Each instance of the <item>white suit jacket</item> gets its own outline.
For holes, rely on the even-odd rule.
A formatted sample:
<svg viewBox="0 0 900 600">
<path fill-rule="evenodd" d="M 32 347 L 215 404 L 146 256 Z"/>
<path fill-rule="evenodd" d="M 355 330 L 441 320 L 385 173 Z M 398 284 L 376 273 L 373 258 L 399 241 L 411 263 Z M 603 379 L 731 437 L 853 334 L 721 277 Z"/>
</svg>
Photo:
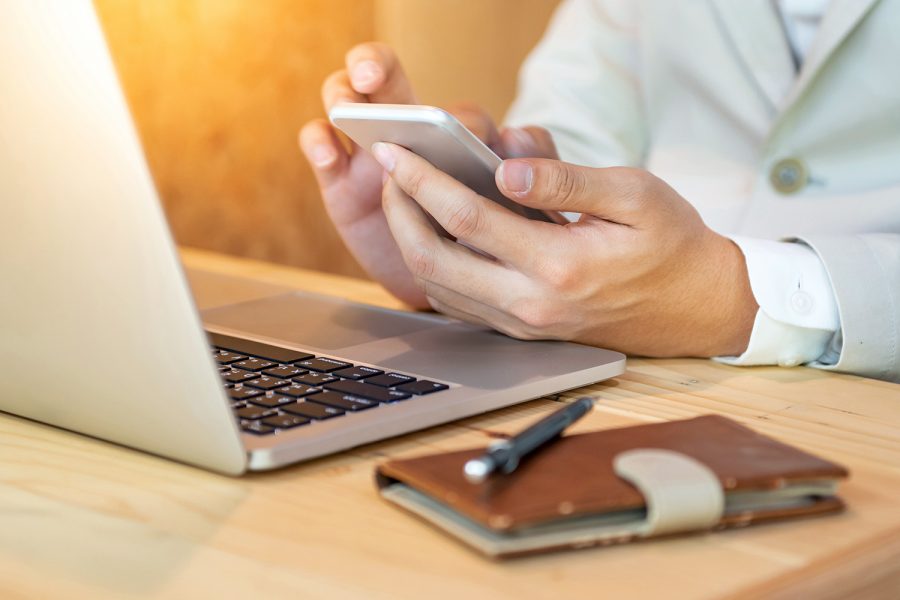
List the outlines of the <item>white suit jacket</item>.
<svg viewBox="0 0 900 600">
<path fill-rule="evenodd" d="M 545 36 L 522 68 L 519 94 L 506 120 L 512 124 L 539 124 L 551 130 L 563 160 L 591 166 L 629 165 L 646 167 L 694 204 L 708 226 L 726 235 L 801 241 L 813 248 L 825 266 L 837 304 L 841 324 L 834 363 L 822 367 L 900 382 L 900 0 L 832 0 L 798 76 L 779 16 L 769 0 L 565 0 Z"/>
</svg>

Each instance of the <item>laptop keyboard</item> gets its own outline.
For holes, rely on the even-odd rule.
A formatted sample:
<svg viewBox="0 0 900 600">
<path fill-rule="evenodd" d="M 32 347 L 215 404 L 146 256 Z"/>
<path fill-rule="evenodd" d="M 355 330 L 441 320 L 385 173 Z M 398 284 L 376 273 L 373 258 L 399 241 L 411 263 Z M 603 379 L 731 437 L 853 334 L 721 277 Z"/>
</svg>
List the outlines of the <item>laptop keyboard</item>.
<svg viewBox="0 0 900 600">
<path fill-rule="evenodd" d="M 448 385 L 403 374 L 282 348 L 209 332 L 215 358 L 234 412 L 243 432 L 256 435 L 269 435 L 352 413 L 375 408 L 382 404 L 409 400 L 448 389 Z"/>
</svg>

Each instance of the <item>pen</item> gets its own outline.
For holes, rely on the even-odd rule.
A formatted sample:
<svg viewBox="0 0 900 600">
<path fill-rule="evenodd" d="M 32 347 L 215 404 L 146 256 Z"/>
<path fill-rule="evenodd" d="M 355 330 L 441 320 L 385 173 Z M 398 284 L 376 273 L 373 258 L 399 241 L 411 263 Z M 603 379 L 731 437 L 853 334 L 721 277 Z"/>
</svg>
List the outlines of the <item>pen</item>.
<svg viewBox="0 0 900 600">
<path fill-rule="evenodd" d="M 583 397 L 544 418 L 512 438 L 495 442 L 489 446 L 486 453 L 480 457 L 469 460 L 464 467 L 464 476 L 471 483 L 481 483 L 492 473 L 496 471 L 509 474 L 517 468 L 521 459 L 556 437 L 569 426 L 589 412 L 594 402 L 591 397 Z"/>
</svg>

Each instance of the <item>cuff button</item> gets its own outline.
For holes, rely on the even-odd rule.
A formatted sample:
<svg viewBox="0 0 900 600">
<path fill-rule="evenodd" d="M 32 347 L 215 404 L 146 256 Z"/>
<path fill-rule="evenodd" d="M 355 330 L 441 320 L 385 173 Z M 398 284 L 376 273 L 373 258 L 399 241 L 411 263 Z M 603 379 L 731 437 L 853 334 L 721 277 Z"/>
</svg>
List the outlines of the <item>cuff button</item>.
<svg viewBox="0 0 900 600">
<path fill-rule="evenodd" d="M 812 311 L 814 303 L 812 296 L 806 292 L 800 291 L 795 291 L 790 298 L 790 304 L 794 312 L 801 314 L 807 314 Z"/>
</svg>

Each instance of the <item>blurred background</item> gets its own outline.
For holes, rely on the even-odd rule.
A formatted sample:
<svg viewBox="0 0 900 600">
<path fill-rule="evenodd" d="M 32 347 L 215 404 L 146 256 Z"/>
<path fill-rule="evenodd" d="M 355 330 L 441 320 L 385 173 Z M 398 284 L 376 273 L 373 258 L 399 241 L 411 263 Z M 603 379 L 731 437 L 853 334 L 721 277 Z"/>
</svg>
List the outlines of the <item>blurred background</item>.
<svg viewBox="0 0 900 600">
<path fill-rule="evenodd" d="M 312 174 L 297 146 L 297 132 L 306 120 L 325 115 L 319 97 L 320 84 L 329 73 L 342 67 L 345 50 L 362 41 L 381 40 L 395 47 L 423 103 L 445 106 L 468 99 L 486 107 L 499 121 L 514 96 L 518 66 L 540 36 L 559 0 L 95 0 L 159 191 L 179 244 L 358 277 L 364 274 L 345 249 L 325 214 Z"/>
</svg>

